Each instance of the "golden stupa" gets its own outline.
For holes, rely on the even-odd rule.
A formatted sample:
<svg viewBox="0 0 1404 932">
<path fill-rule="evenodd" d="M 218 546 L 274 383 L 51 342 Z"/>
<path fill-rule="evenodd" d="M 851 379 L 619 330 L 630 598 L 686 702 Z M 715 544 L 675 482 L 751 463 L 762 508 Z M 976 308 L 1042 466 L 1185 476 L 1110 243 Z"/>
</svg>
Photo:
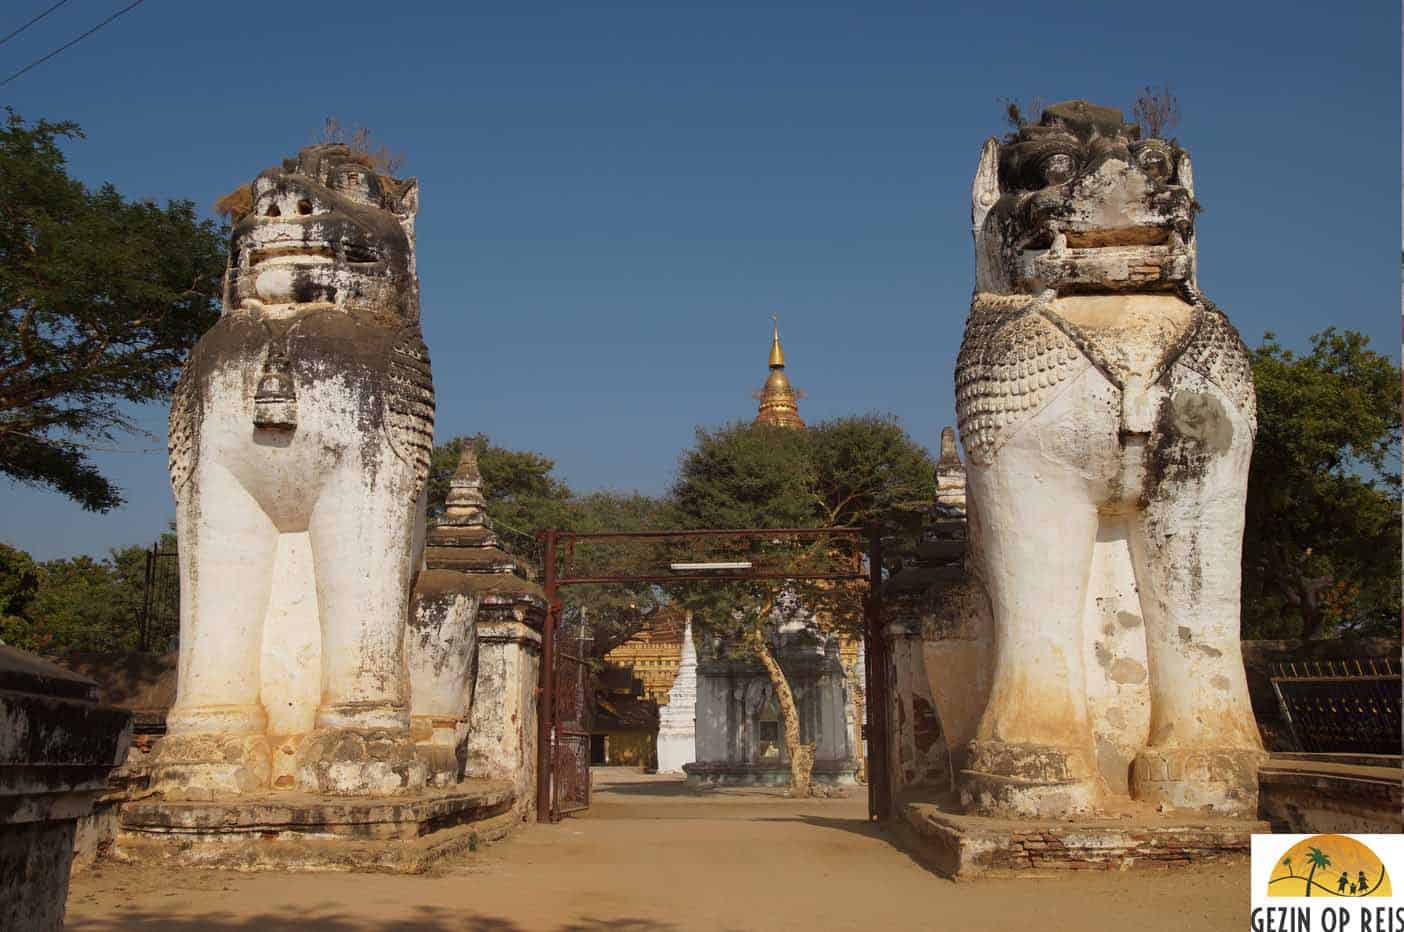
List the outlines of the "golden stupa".
<svg viewBox="0 0 1404 932">
<path fill-rule="evenodd" d="M 785 373 L 785 360 L 778 331 L 778 321 L 776 319 L 769 357 L 770 374 L 758 395 L 760 403 L 755 423 L 784 427 L 804 428 L 805 424 L 798 414 L 798 394 L 792 387 Z"/>
</svg>

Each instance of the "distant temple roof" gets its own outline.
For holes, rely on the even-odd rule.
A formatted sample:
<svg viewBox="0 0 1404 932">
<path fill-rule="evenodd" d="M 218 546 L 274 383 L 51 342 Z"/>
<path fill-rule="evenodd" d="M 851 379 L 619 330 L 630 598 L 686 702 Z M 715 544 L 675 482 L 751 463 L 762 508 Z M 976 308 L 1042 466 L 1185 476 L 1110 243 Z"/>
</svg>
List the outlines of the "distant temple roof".
<svg viewBox="0 0 1404 932">
<path fill-rule="evenodd" d="M 770 373 L 759 395 L 760 406 L 754 423 L 786 427 L 804 428 L 805 424 L 798 414 L 798 394 L 792 387 L 785 373 L 785 359 L 779 336 L 777 319 L 775 324 L 769 358 Z"/>
</svg>

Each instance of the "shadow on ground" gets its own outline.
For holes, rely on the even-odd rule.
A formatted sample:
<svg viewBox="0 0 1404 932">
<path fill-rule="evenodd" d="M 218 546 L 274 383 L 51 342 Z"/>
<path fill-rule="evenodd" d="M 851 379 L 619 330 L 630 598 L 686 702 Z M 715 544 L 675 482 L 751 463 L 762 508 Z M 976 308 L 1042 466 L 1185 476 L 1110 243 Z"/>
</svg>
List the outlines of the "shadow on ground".
<svg viewBox="0 0 1404 932">
<path fill-rule="evenodd" d="M 784 787 L 768 787 L 764 786 L 750 787 L 691 787 L 685 783 L 674 781 L 645 782 L 596 784 L 593 789 L 595 796 L 612 795 L 654 797 L 703 798 L 721 799 L 732 798 L 762 798 L 774 801 L 791 801 Z M 823 797 L 811 797 L 797 802 L 810 802 L 823 801 Z"/>
<path fill-rule="evenodd" d="M 866 819 L 834 818 L 804 814 L 794 816 L 766 817 L 754 821 L 798 821 L 821 828 L 835 829 L 880 841 L 891 847 L 894 851 L 936 879 L 947 882 L 953 882 L 949 876 L 942 873 L 899 839 L 894 825 L 875 822 Z"/>
<path fill-rule="evenodd" d="M 362 920 L 343 915 L 311 916 L 304 910 L 236 917 L 226 911 L 179 917 L 137 909 L 125 910 L 119 914 L 99 919 L 70 920 L 64 928 L 78 932 L 109 932 L 138 929 L 148 932 L 248 932 L 295 928 L 302 932 L 444 932 L 547 932 L 540 926 L 525 926 L 510 919 L 432 907 L 420 907 L 408 918 L 385 922 Z M 670 923 L 631 917 L 596 918 L 583 917 L 552 928 L 550 932 L 671 932 L 678 928 Z"/>
<path fill-rule="evenodd" d="M 701 797 L 713 795 L 715 791 L 708 789 L 690 787 L 686 783 L 674 781 L 646 782 L 595 784 L 591 792 L 597 796 L 615 794 L 633 796 L 662 797 Z"/>
<path fill-rule="evenodd" d="M 863 819 L 847 818 L 834 818 L 804 814 L 797 814 L 792 816 L 771 816 L 754 819 L 751 821 L 768 822 L 800 822 L 817 827 L 831 829 L 838 829 L 862 836 L 890 842 L 890 835 L 877 823 Z"/>
</svg>

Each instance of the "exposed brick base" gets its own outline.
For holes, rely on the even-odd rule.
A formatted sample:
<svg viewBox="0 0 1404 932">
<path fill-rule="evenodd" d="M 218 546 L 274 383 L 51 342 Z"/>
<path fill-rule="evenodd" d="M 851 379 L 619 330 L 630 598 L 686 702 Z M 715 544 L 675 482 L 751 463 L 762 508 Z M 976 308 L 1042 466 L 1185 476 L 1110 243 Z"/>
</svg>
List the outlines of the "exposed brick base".
<svg viewBox="0 0 1404 932">
<path fill-rule="evenodd" d="M 1248 857 L 1251 834 L 1269 832 L 1267 822 L 1170 814 L 1116 819 L 1090 819 L 1074 821 L 1014 821 L 959 814 L 932 803 L 908 802 L 900 807 L 897 829 L 900 838 L 918 860 L 937 872 L 958 880 L 992 874 L 1036 873 L 1070 870 L 1123 870 L 1133 867 L 1172 866 Z"/>
</svg>

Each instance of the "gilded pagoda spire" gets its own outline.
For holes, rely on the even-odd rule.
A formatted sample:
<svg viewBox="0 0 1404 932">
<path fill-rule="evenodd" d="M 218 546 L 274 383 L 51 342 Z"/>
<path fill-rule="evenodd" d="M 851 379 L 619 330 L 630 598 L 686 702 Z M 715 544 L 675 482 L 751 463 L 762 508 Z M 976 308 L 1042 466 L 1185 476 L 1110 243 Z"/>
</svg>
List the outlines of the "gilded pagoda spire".
<svg viewBox="0 0 1404 932">
<path fill-rule="evenodd" d="M 804 423 L 798 414 L 798 394 L 792 387 L 785 373 L 785 360 L 778 329 L 778 316 L 772 315 L 774 326 L 769 358 L 770 373 L 758 396 L 760 403 L 755 423 L 786 427 L 804 428 Z"/>
</svg>

